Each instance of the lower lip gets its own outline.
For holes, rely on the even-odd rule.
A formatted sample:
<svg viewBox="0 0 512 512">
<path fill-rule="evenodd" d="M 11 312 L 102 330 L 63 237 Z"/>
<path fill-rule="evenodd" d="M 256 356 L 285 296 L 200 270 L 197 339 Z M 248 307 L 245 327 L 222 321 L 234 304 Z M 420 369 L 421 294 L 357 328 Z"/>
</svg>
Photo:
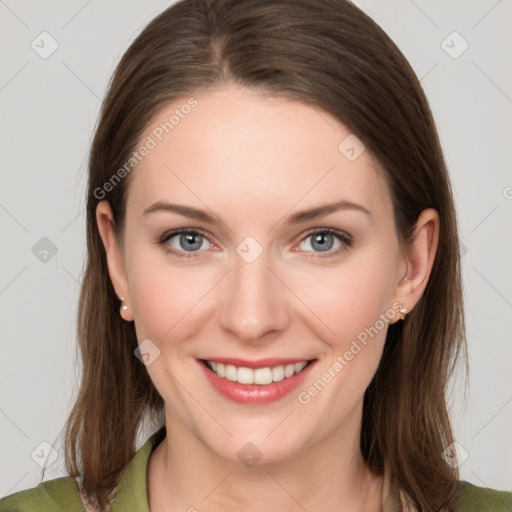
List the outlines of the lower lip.
<svg viewBox="0 0 512 512">
<path fill-rule="evenodd" d="M 235 402 L 243 404 L 267 404 L 278 400 L 291 392 L 302 384 L 317 361 L 310 362 L 301 372 L 281 381 L 266 385 L 247 385 L 236 382 L 220 377 L 215 373 L 206 367 L 202 361 L 198 360 L 198 362 L 212 386 L 222 395 Z"/>
</svg>

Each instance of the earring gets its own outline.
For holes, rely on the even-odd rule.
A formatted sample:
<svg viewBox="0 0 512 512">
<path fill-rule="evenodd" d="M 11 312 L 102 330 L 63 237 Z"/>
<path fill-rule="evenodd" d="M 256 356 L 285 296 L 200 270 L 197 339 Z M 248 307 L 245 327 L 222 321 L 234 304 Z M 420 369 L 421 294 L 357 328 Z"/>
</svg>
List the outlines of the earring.
<svg viewBox="0 0 512 512">
<path fill-rule="evenodd" d="M 126 305 L 121 305 L 120 309 L 120 313 L 122 313 L 122 312 L 127 310 L 128 308 L 128 306 Z M 120 297 L 119 300 L 121 300 L 122 303 L 124 301 L 124 297 Z"/>
<path fill-rule="evenodd" d="M 400 312 L 402 315 L 401 319 L 402 321 L 405 320 L 405 316 L 406 317 L 408 312 L 406 308 L 402 308 L 401 307 Z"/>
</svg>

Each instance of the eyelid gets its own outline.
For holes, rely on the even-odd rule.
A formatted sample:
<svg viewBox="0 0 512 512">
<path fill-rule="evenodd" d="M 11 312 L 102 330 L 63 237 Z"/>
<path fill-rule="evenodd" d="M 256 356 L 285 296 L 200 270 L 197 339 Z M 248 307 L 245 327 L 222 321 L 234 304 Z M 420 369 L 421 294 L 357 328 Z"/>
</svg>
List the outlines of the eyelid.
<svg viewBox="0 0 512 512">
<path fill-rule="evenodd" d="M 158 238 L 159 242 L 163 243 L 167 241 L 177 235 L 190 233 L 193 234 L 200 234 L 205 238 L 211 243 L 210 239 L 210 235 L 201 229 L 199 228 L 179 228 L 167 231 Z"/>
<path fill-rule="evenodd" d="M 319 233 L 328 233 L 336 236 L 347 242 L 352 242 L 353 238 L 350 234 L 344 231 L 333 228 L 327 227 L 321 228 L 323 227 L 316 227 L 308 230 L 300 236 L 299 241 L 303 241 L 310 236 Z"/>
</svg>

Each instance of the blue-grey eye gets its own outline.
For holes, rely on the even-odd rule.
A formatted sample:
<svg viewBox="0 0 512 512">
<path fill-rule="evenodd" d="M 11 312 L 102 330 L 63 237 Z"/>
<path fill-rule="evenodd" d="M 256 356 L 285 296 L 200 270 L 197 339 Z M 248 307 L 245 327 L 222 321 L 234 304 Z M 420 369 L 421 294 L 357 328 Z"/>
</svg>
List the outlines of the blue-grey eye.
<svg viewBox="0 0 512 512">
<path fill-rule="evenodd" d="M 326 231 L 321 231 L 311 234 L 304 238 L 301 244 L 307 244 L 303 250 L 312 250 L 315 252 L 325 252 L 330 251 L 338 248 L 342 245 L 342 241 L 340 241 L 340 236 Z M 339 242 L 337 246 L 335 246 L 335 241 Z"/>
<path fill-rule="evenodd" d="M 179 239 L 180 245 L 184 250 L 189 251 L 194 251 L 200 249 L 203 241 L 202 235 L 193 233 L 184 233 L 186 234 L 181 234 Z"/>
<path fill-rule="evenodd" d="M 182 233 L 169 234 L 164 238 L 163 242 L 171 246 L 176 252 L 196 252 L 202 248 L 208 248 L 210 245 L 207 239 L 201 234 L 197 232 L 180 232 Z"/>
</svg>

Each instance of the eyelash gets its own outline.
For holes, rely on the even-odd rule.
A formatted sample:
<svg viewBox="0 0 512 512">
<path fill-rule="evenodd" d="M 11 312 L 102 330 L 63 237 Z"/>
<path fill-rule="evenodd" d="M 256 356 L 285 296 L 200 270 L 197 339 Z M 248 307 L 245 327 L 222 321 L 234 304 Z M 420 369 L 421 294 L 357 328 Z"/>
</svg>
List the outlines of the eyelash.
<svg viewBox="0 0 512 512">
<path fill-rule="evenodd" d="M 353 241 L 351 236 L 343 232 L 330 228 L 315 228 L 305 233 L 305 235 L 299 240 L 299 244 L 303 242 L 310 237 L 319 234 L 331 234 L 341 242 L 342 246 L 331 252 L 326 252 L 326 256 L 320 253 L 314 253 L 316 257 L 325 258 L 336 256 L 348 250 L 348 248 L 352 246 Z M 177 251 L 171 248 L 167 242 L 174 237 L 183 234 L 197 234 L 202 236 L 209 242 L 207 235 L 200 230 L 188 228 L 184 228 L 168 232 L 163 234 L 158 241 L 158 244 L 162 246 L 165 251 L 179 258 L 195 258 L 200 251 L 186 253 L 185 251 Z M 306 251 L 310 253 L 314 251 Z"/>
</svg>

